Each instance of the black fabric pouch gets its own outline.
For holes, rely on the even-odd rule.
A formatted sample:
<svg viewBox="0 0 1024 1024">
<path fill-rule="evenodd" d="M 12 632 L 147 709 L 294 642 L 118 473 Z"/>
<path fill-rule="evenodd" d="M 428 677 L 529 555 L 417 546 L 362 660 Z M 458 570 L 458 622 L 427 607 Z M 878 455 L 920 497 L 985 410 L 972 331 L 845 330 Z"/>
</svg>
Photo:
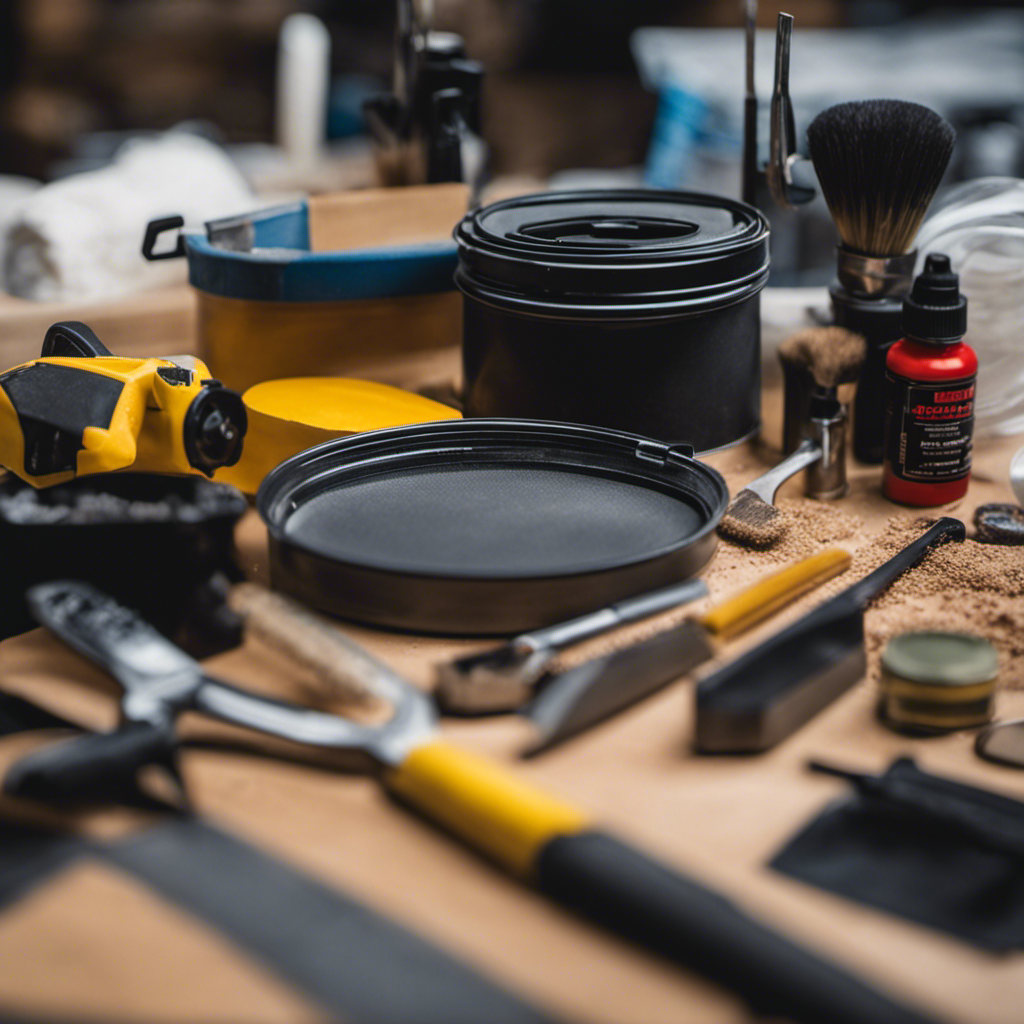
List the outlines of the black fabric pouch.
<svg viewBox="0 0 1024 1024">
<path fill-rule="evenodd" d="M 944 932 L 994 953 L 1024 948 L 1024 802 L 921 771 L 907 758 L 895 761 L 883 776 L 866 776 L 818 765 L 812 767 L 848 778 L 857 788 L 855 795 L 832 804 L 800 832 L 770 861 L 771 868 L 810 884 Z"/>
</svg>

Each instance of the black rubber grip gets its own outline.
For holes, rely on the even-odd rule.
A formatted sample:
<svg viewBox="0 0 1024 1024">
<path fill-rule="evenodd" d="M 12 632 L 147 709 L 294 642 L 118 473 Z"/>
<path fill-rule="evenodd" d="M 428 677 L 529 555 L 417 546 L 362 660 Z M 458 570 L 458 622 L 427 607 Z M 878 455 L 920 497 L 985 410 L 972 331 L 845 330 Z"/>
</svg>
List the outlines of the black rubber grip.
<svg viewBox="0 0 1024 1024">
<path fill-rule="evenodd" d="M 62 321 L 52 324 L 45 334 L 41 351 L 41 357 L 95 357 L 108 356 L 112 354 L 88 325 L 78 321 Z"/>
<path fill-rule="evenodd" d="M 895 1002 L 849 973 L 796 944 L 742 912 L 727 899 L 610 836 L 594 831 L 553 840 L 542 850 L 536 866 L 538 886 L 552 900 L 630 940 L 717 983 L 741 997 L 759 1015 L 776 1016 L 804 1024 L 936 1024 L 935 1019 Z"/>
<path fill-rule="evenodd" d="M 90 734 L 47 746 L 24 757 L 10 768 L 4 780 L 3 790 L 13 796 L 53 803 L 84 803 L 126 799 L 132 801 L 139 796 L 138 773 L 146 766 L 157 765 L 167 768 L 177 777 L 175 758 L 175 743 L 170 726 L 131 722 L 114 732 Z"/>
</svg>

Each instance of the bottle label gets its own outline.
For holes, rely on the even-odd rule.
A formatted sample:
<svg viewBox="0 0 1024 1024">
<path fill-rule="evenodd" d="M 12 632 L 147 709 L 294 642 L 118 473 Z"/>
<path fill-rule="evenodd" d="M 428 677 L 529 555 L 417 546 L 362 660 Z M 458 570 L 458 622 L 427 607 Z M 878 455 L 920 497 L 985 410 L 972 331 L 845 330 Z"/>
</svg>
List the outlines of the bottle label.
<svg viewBox="0 0 1024 1024">
<path fill-rule="evenodd" d="M 886 412 L 887 459 L 894 475 L 902 479 L 935 483 L 961 479 L 970 472 L 974 420 L 975 376 L 952 381 L 919 383 L 887 371 L 886 378 L 888 397 Z"/>
</svg>

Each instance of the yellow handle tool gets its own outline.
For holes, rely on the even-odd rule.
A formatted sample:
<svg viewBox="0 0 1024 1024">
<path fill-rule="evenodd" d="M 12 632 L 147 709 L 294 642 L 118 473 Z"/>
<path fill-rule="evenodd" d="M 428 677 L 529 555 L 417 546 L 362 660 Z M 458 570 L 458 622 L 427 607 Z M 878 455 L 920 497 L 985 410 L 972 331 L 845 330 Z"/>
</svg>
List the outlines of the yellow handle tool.
<svg viewBox="0 0 1024 1024">
<path fill-rule="evenodd" d="M 846 570 L 851 564 L 851 555 L 841 548 L 830 548 L 779 570 L 720 603 L 699 618 L 702 625 L 718 639 L 730 639 L 766 618 L 805 593 Z"/>
<path fill-rule="evenodd" d="M 376 668 L 376 693 L 393 706 L 389 721 L 371 726 L 252 694 L 207 676 L 200 667 L 130 612 L 83 584 L 58 582 L 33 587 L 29 601 L 38 619 L 77 649 L 113 672 L 133 699 L 121 703 L 127 725 L 116 733 L 90 735 L 29 755 L 8 772 L 4 788 L 21 796 L 68 794 L 87 781 L 110 781 L 112 772 L 127 770 L 133 779 L 148 759 L 169 757 L 174 715 L 184 708 L 315 747 L 361 752 L 378 767 L 388 790 L 565 908 L 735 991 L 763 1016 L 777 1016 L 803 1024 L 825 1020 L 838 1024 L 926 1024 L 927 1019 L 754 919 L 719 894 L 609 834 L 592 827 L 585 812 L 537 790 L 508 771 L 477 756 L 448 746 L 437 738 L 433 706 L 428 697 L 383 665 Z"/>
<path fill-rule="evenodd" d="M 577 834 L 590 824 L 585 813 L 529 785 L 493 761 L 438 740 L 414 748 L 397 767 L 384 774 L 384 783 L 391 792 L 438 823 L 517 877 L 532 880 L 539 850 L 554 837 Z"/>
</svg>

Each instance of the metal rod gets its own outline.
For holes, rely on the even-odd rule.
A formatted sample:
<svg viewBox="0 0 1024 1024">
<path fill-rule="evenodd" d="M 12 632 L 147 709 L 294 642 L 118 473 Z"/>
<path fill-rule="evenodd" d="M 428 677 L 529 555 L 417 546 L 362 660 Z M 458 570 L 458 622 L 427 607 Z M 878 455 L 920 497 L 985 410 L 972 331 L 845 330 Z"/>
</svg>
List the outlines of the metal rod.
<svg viewBox="0 0 1024 1024">
<path fill-rule="evenodd" d="M 781 12 L 778 16 L 777 29 L 777 44 L 775 66 L 775 80 L 774 85 L 775 93 L 789 99 L 789 80 L 792 31 L 794 19 L 792 15 Z"/>
<path fill-rule="evenodd" d="M 744 0 L 745 20 L 745 86 L 742 170 L 742 197 L 744 202 L 755 206 L 759 173 L 758 162 L 758 138 L 757 123 L 758 109 L 755 79 L 755 47 L 757 12 L 757 0 Z"/>
<path fill-rule="evenodd" d="M 788 190 L 788 159 L 793 147 L 791 102 L 789 95 L 789 76 L 790 50 L 793 20 L 791 15 L 780 12 L 778 16 L 776 41 L 774 86 L 771 104 L 770 131 L 770 149 L 766 175 L 772 198 L 780 208 L 793 209 Z"/>
</svg>

